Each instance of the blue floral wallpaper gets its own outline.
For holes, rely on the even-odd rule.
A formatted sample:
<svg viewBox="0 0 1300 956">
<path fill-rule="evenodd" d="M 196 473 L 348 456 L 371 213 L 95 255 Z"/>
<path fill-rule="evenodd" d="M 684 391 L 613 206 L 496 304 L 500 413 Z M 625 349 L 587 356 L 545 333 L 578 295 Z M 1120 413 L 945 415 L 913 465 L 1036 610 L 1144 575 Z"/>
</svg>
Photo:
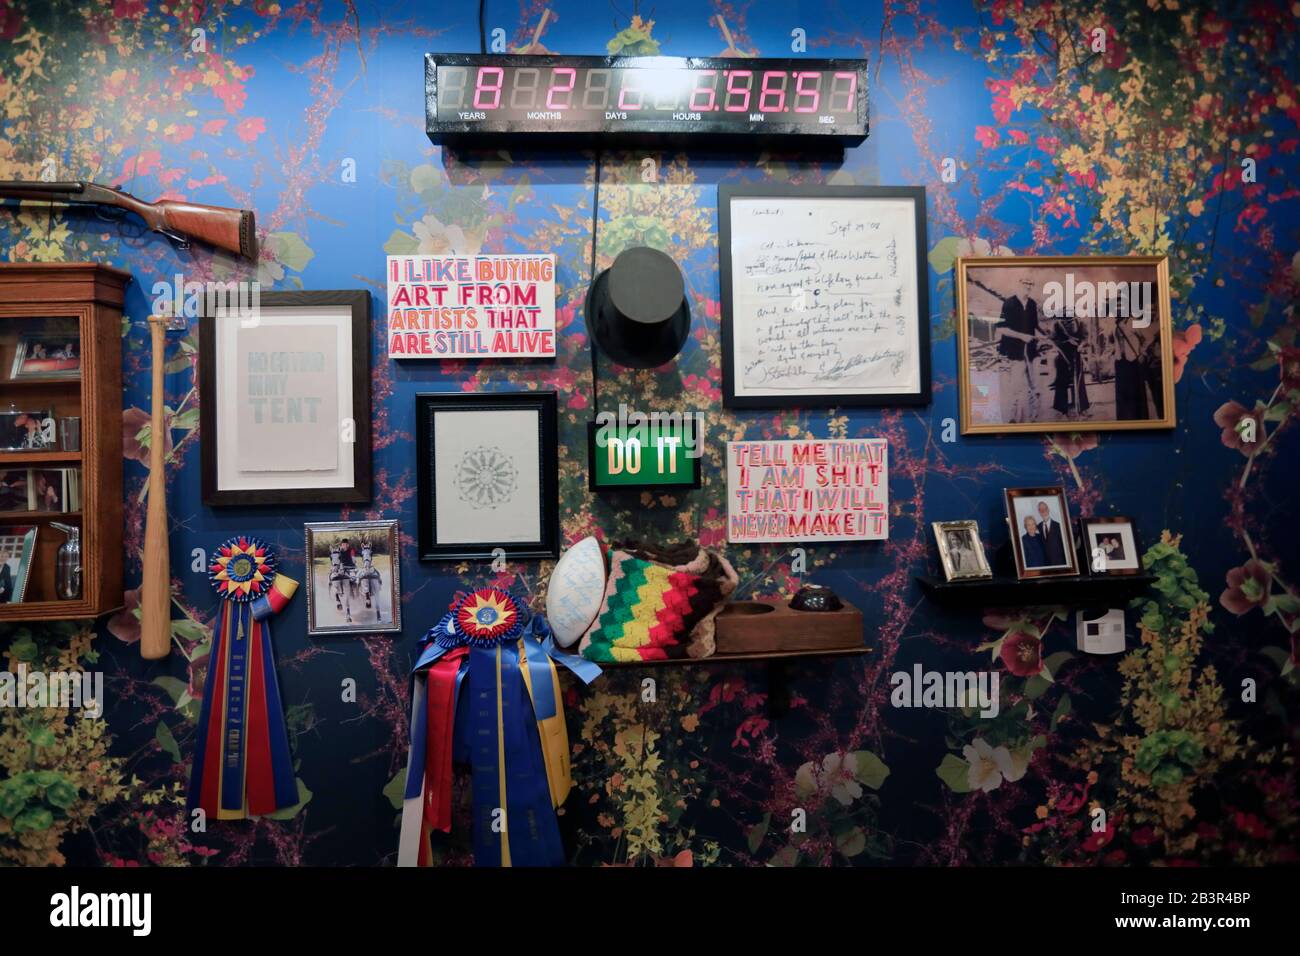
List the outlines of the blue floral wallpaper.
<svg viewBox="0 0 1300 956">
<path fill-rule="evenodd" d="M 1300 6 L 1285 0 L 1198 5 L 1183 0 L 788 2 L 489 0 L 483 10 L 485 42 L 524 52 L 868 57 L 872 134 L 840 161 L 781 152 L 605 149 L 600 163 L 598 269 L 631 244 L 659 247 L 683 265 L 695 324 L 676 364 L 642 372 L 600 363 L 600 402 L 703 411 L 709 440 L 703 489 L 624 500 L 587 492 L 584 425 L 594 411 L 583 297 L 590 277 L 594 155 L 581 149 L 444 154 L 423 133 L 422 54 L 480 49 L 478 5 L 314 0 L 104 0 L 0 4 L 0 179 L 97 179 L 151 200 L 161 196 L 256 209 L 263 250 L 256 265 L 102 221 L 86 211 L 10 205 L 0 215 L 0 255 L 10 261 L 98 261 L 132 272 L 123 333 L 127 610 L 93 623 L 7 627 L 0 635 L 6 663 L 106 673 L 105 719 L 0 709 L 0 776 L 41 773 L 40 790 L 0 793 L 0 862 L 36 865 L 393 864 L 406 749 L 407 677 L 418 638 L 465 585 L 492 582 L 541 595 L 550 564 L 420 564 L 415 559 L 414 394 L 431 390 L 544 389 L 560 392 L 560 509 L 563 539 L 690 536 L 725 551 L 740 573 L 740 596 L 789 594 L 807 580 L 830 585 L 865 612 L 868 656 L 791 664 L 788 713 L 773 715 L 764 664 L 659 668 L 656 700 L 642 703 L 643 670 L 611 670 L 589 689 L 564 678 L 576 787 L 560 817 L 567 853 L 576 865 L 1254 864 L 1295 861 L 1300 822 L 1296 759 L 1300 551 L 1297 501 L 1300 291 Z M 372 334 L 373 503 L 357 507 L 204 508 L 200 499 L 196 329 L 168 341 L 167 434 L 148 431 L 149 291 L 157 280 L 258 279 L 265 289 L 367 289 L 381 315 L 386 253 L 553 252 L 558 257 L 558 356 L 555 362 L 396 364 L 385 359 L 380 322 Z M 924 185 L 927 190 L 934 402 L 921 409 L 733 411 L 721 407 L 716 186 L 742 182 Z M 1167 254 L 1172 278 L 1177 427 L 1169 432 L 959 437 L 952 264 L 959 254 Z M 397 517 L 403 539 L 403 634 L 309 639 L 302 595 L 275 622 L 275 642 L 302 802 L 274 817 L 187 829 L 183 800 L 216 607 L 201 558 L 232 533 L 262 535 L 301 578 L 304 521 Z M 1132 515 L 1159 583 L 1129 610 L 1129 651 L 1115 658 L 1077 652 L 1073 618 L 1060 608 L 967 612 L 936 608 L 913 581 L 936 567 L 929 521 L 978 518 L 988 547 L 1000 545 L 1002 488 L 1064 484 L 1074 513 Z M 726 548 L 722 445 L 728 438 L 883 437 L 890 441 L 890 540 L 810 547 L 805 570 L 777 547 Z M 163 662 L 141 660 L 137 614 L 148 443 L 166 442 L 171 520 L 174 652 Z M 913 668 L 997 671 L 1004 696 L 998 717 L 892 706 L 890 675 Z M 466 806 L 439 860 L 469 864 Z M 1253 416 L 1259 440 L 1243 443 L 1239 423 Z"/>
</svg>

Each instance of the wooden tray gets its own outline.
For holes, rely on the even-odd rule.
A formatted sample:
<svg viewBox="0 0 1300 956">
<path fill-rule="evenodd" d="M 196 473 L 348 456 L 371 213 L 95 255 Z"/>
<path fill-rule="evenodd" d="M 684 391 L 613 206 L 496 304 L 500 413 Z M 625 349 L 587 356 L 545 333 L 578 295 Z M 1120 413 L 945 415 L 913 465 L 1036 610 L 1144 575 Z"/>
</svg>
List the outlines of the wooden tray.
<svg viewBox="0 0 1300 956">
<path fill-rule="evenodd" d="M 716 619 L 716 655 L 723 656 L 738 654 L 771 653 L 863 648 L 864 643 L 863 620 L 860 610 L 846 603 L 840 610 L 821 612 L 792 610 L 783 597 L 750 601 L 739 601 L 728 604 Z"/>
</svg>

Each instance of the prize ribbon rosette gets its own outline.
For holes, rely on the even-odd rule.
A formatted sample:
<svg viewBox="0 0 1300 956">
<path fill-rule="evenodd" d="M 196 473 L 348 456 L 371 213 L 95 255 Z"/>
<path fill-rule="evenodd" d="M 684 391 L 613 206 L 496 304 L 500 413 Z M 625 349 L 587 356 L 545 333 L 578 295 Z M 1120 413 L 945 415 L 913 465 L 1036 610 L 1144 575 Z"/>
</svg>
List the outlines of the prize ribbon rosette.
<svg viewBox="0 0 1300 956">
<path fill-rule="evenodd" d="M 452 766 L 456 761 L 471 765 L 474 861 L 481 866 L 556 866 L 565 863 L 555 812 L 571 790 L 568 741 L 556 662 L 564 664 L 587 684 L 601 672 L 591 661 L 557 650 L 544 617 L 533 613 L 510 591 L 491 587 L 456 595 L 447 613 L 422 638 L 422 651 L 413 671 L 411 737 L 398 863 L 404 867 L 432 864 L 432 832 L 451 832 Z"/>
<path fill-rule="evenodd" d="M 298 583 L 277 571 L 274 554 L 267 545 L 255 538 L 239 536 L 219 546 L 209 567 L 210 582 L 222 600 L 208 665 L 188 797 L 188 809 L 199 807 L 215 819 L 236 819 L 265 815 L 297 804 L 298 794 L 274 662 L 270 619 L 288 603 Z"/>
</svg>

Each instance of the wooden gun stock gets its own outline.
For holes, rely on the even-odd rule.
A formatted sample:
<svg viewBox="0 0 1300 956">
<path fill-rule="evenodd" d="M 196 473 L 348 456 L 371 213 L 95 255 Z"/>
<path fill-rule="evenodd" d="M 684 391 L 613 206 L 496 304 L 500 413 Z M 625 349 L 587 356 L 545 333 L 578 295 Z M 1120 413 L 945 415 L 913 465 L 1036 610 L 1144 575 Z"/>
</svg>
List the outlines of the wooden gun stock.
<svg viewBox="0 0 1300 956">
<path fill-rule="evenodd" d="M 135 213 L 153 230 L 182 243 L 195 239 L 251 260 L 256 258 L 255 216 L 252 211 L 170 200 L 148 203 L 114 188 L 90 182 L 44 182 L 0 181 L 0 197 L 53 203 L 113 206 Z"/>
</svg>

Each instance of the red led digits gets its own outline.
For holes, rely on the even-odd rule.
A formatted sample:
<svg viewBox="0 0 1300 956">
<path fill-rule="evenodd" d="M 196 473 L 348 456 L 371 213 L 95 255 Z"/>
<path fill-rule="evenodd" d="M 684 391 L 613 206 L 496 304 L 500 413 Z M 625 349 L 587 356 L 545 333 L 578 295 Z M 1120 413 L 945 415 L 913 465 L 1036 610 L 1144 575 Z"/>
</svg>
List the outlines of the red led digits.
<svg viewBox="0 0 1300 956">
<path fill-rule="evenodd" d="M 487 110 L 499 108 L 501 101 L 502 90 L 504 79 L 504 71 L 502 67 L 491 67 L 485 66 L 479 68 L 475 89 L 474 104 L 475 109 Z M 491 102 L 482 102 L 483 98 L 489 94 L 491 95 Z"/>
</svg>

